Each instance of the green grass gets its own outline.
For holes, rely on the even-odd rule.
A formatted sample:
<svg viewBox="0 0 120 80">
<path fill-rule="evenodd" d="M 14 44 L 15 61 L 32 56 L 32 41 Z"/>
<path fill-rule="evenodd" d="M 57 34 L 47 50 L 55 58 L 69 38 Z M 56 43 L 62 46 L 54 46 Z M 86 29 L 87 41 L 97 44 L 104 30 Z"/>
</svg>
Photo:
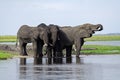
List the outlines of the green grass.
<svg viewBox="0 0 120 80">
<path fill-rule="evenodd" d="M 111 46 L 97 45 L 85 45 L 82 47 L 89 50 L 83 50 L 81 52 L 84 54 L 120 54 L 120 46 Z M 88 49 L 92 49 L 90 50 Z"/>
<path fill-rule="evenodd" d="M 11 58 L 13 57 L 13 54 L 10 53 L 5 51 L 0 51 L 0 60 Z"/>
<path fill-rule="evenodd" d="M 84 40 L 89 41 L 119 41 L 120 39 L 120 35 L 95 35 L 90 38 L 87 38 Z"/>
<path fill-rule="evenodd" d="M 5 36 L 0 36 L 0 42 L 15 42 L 16 40 L 16 36 L 9 35 L 11 36 L 7 35 Z"/>
<path fill-rule="evenodd" d="M 94 35 L 90 38 L 85 38 L 86 41 L 119 41 L 120 39 L 120 35 Z M 16 42 L 16 36 L 8 35 L 4 36 L 0 36 L 0 42 Z"/>
</svg>

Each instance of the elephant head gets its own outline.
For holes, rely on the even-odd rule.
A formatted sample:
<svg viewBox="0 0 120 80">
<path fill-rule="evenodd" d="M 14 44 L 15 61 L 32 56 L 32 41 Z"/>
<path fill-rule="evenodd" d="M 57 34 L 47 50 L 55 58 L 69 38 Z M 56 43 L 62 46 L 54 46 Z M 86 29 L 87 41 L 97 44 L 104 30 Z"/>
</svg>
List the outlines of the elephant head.
<svg viewBox="0 0 120 80">
<path fill-rule="evenodd" d="M 49 28 L 51 35 L 52 45 L 54 46 L 56 42 L 57 39 L 58 41 L 59 37 L 59 26 L 57 25 L 51 24 L 50 23 Z"/>
<path fill-rule="evenodd" d="M 81 27 L 79 28 L 83 29 L 90 30 L 94 33 L 96 32 L 94 31 L 99 31 L 103 30 L 103 26 L 100 24 L 95 24 L 97 25 L 87 23 L 79 26 Z"/>
<path fill-rule="evenodd" d="M 48 46 L 49 42 L 49 36 L 50 32 L 48 26 L 46 24 L 42 23 L 41 24 L 37 26 L 39 31 L 39 36 L 42 41 L 43 39 L 44 45 L 44 46 Z"/>
<path fill-rule="evenodd" d="M 90 30 L 81 29 L 79 32 L 80 39 L 81 38 L 88 38 L 92 36 L 92 31 Z"/>
</svg>

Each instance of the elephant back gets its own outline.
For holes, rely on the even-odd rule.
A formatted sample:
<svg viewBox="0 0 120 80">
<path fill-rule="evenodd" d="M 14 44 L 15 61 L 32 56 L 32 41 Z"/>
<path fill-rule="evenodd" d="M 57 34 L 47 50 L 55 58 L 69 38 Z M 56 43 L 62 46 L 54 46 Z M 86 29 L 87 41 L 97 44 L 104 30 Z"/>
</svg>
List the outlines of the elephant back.
<svg viewBox="0 0 120 80">
<path fill-rule="evenodd" d="M 29 34 L 30 35 L 32 31 L 30 26 L 26 25 L 22 25 L 18 31 L 17 34 L 18 37 L 26 38 L 28 36 L 29 38 Z"/>
<path fill-rule="evenodd" d="M 42 23 L 37 26 L 37 27 L 39 31 L 46 31 L 49 35 L 50 32 L 48 26 L 44 23 Z"/>
</svg>

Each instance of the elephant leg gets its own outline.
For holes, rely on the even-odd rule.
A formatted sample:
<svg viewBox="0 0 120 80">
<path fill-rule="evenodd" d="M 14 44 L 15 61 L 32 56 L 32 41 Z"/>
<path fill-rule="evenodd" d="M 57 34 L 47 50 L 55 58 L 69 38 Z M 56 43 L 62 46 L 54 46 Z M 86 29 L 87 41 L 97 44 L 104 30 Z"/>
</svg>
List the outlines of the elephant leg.
<svg viewBox="0 0 120 80">
<path fill-rule="evenodd" d="M 28 55 L 26 49 L 26 47 L 27 43 L 23 43 L 23 50 L 24 54 L 22 55 Z"/>
<path fill-rule="evenodd" d="M 63 57 L 63 55 L 61 47 L 57 47 L 53 48 L 53 56 L 56 57 L 60 57 L 58 58 Z"/>
<path fill-rule="evenodd" d="M 75 44 L 76 50 L 76 57 L 79 57 L 81 48 L 80 44 Z"/>
<path fill-rule="evenodd" d="M 37 41 L 37 56 L 39 57 L 43 57 L 43 52 L 42 54 L 43 49 L 42 51 L 43 47 L 43 43 L 39 41 Z"/>
<path fill-rule="evenodd" d="M 35 41 L 33 41 L 33 47 L 34 57 L 37 57 L 38 54 L 37 53 L 38 49 L 37 51 L 37 42 Z"/>
<path fill-rule="evenodd" d="M 52 57 L 52 47 L 51 46 L 47 46 L 47 57 L 50 58 Z"/>
<path fill-rule="evenodd" d="M 84 43 L 84 39 L 82 38 L 78 39 L 77 39 L 75 43 L 76 51 L 76 57 L 79 57 L 82 46 Z"/>
<path fill-rule="evenodd" d="M 56 57 L 56 50 L 57 49 L 53 48 L 53 57 Z"/>
<path fill-rule="evenodd" d="M 22 40 L 20 38 L 19 42 L 20 50 L 20 55 L 22 55 L 23 57 L 24 53 L 24 49 L 23 44 L 24 44 Z"/>
<path fill-rule="evenodd" d="M 85 42 L 83 38 L 80 39 L 81 42 L 81 46 L 83 46 L 84 42 Z"/>
<path fill-rule="evenodd" d="M 62 49 L 63 47 L 60 40 L 57 40 L 56 45 L 54 47 L 54 57 L 57 57 L 62 58 L 63 56 Z"/>
<path fill-rule="evenodd" d="M 21 45 L 24 45 L 20 43 L 19 47 L 20 45 L 20 55 L 23 55 L 24 54 L 23 50 L 23 46 Z"/>
<path fill-rule="evenodd" d="M 72 46 L 68 46 L 67 48 L 66 46 L 66 57 L 71 57 L 72 53 Z"/>
</svg>

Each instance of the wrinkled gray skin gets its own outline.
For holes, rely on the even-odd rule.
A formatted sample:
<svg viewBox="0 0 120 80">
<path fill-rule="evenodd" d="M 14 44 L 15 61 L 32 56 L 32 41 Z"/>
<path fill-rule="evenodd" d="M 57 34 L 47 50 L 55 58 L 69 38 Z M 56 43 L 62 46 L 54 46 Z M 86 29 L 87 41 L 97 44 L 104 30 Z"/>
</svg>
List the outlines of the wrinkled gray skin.
<svg viewBox="0 0 120 80">
<path fill-rule="evenodd" d="M 49 27 L 49 30 L 50 30 L 50 36 L 49 37 L 50 44 L 52 44 L 47 47 L 47 52 L 46 53 L 48 57 L 52 57 L 52 50 L 53 50 L 53 52 L 54 52 L 54 50 L 56 50 L 56 47 L 55 47 L 56 46 L 57 42 L 59 40 L 59 26 L 58 25 L 50 24 L 48 27 Z M 52 45 L 52 46 L 51 46 Z M 54 54 L 54 53 L 53 54 Z"/>
<path fill-rule="evenodd" d="M 60 31 L 61 29 L 60 34 L 60 45 L 61 43 L 60 47 L 61 45 L 61 50 L 65 48 L 66 48 L 66 57 L 70 57 L 71 55 L 73 43 L 75 45 L 76 51 L 76 56 L 78 57 L 80 53 L 81 48 L 84 43 L 84 38 L 88 38 L 92 36 L 93 33 L 94 35 L 95 31 L 99 31 L 103 30 L 103 26 L 100 24 L 95 25 L 91 24 L 84 24 L 82 25 L 81 25 L 73 27 L 68 26 L 64 27 L 60 27 Z"/>
<path fill-rule="evenodd" d="M 33 43 L 33 45 L 34 57 L 42 57 L 42 49 L 43 45 L 48 46 L 49 44 L 49 33 L 50 33 L 48 28 L 47 27 L 44 23 L 42 23 L 36 27 L 31 27 L 27 25 L 25 25 L 21 26 L 17 33 L 17 37 L 19 40 L 20 51 L 20 55 L 27 55 L 26 48 L 27 43 Z"/>
<path fill-rule="evenodd" d="M 50 40 L 51 42 L 49 43 L 52 43 L 53 47 L 56 43 L 57 39 L 59 39 L 59 26 L 57 25 L 51 24 L 49 25 L 48 25 L 50 32 Z"/>
</svg>

